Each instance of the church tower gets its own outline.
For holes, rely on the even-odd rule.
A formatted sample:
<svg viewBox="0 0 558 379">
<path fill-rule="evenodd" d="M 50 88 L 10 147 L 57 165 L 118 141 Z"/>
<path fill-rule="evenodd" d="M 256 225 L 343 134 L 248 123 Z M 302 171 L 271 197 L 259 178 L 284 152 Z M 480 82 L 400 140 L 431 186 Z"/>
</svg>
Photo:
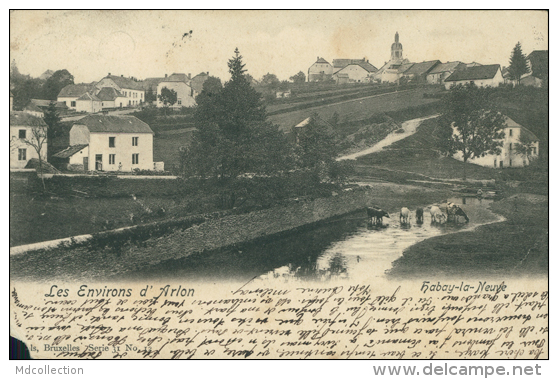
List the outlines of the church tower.
<svg viewBox="0 0 558 379">
<path fill-rule="evenodd" d="M 395 41 L 391 46 L 391 61 L 398 61 L 402 60 L 402 56 L 403 49 L 402 45 L 399 41 L 399 36 L 398 32 L 396 32 L 395 37 Z"/>
</svg>

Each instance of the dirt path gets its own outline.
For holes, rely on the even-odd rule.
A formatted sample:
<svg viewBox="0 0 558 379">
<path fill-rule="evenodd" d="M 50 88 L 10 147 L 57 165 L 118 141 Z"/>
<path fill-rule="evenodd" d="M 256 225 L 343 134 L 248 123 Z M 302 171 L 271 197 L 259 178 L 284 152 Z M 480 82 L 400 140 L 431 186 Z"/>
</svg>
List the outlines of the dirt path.
<svg viewBox="0 0 558 379">
<path fill-rule="evenodd" d="M 440 115 L 436 115 L 414 119 L 406 121 L 402 124 L 403 133 L 392 132 L 385 138 L 373 146 L 361 151 L 336 158 L 337 161 L 346 160 L 352 159 L 353 160 L 359 157 L 363 156 L 380 151 L 385 147 L 389 146 L 397 141 L 401 140 L 415 133 L 418 127 L 423 121 L 434 118 L 438 117 Z"/>
</svg>

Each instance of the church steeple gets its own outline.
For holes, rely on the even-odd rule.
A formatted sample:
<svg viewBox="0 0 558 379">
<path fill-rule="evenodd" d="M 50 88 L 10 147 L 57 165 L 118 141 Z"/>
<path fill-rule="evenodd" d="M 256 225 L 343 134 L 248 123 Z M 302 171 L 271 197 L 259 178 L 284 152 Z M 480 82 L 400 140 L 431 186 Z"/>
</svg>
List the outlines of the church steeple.
<svg viewBox="0 0 558 379">
<path fill-rule="evenodd" d="M 399 36 L 398 32 L 396 32 L 395 37 L 395 42 L 392 44 L 391 49 L 391 60 L 394 61 L 401 60 L 402 58 L 402 53 L 403 49 L 402 45 L 399 41 Z"/>
</svg>

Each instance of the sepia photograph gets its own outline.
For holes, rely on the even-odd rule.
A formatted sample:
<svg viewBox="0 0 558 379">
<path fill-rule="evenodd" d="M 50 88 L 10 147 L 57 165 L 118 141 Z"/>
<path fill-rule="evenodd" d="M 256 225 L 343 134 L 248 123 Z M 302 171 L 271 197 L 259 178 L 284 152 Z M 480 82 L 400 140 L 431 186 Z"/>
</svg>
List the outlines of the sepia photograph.
<svg viewBox="0 0 558 379">
<path fill-rule="evenodd" d="M 549 10 L 11 10 L 9 48 L 9 252 L 10 334 L 33 359 L 355 359 L 548 360 L 549 227 Z M 499 366 L 509 375 L 524 375 L 536 365 L 522 361 L 522 366 Z M 458 375 L 471 375 L 466 366 L 453 362 Z M 412 367 L 423 376 L 430 365 Z"/>
</svg>

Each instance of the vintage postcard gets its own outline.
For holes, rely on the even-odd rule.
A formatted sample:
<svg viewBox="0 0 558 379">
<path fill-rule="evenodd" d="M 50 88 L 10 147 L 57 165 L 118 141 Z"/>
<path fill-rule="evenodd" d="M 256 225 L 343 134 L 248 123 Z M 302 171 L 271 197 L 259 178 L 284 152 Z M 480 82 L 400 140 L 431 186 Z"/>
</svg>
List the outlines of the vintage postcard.
<svg viewBox="0 0 558 379">
<path fill-rule="evenodd" d="M 549 141 L 548 11 L 207 11 L 15 10 L 10 12 L 10 256 L 10 334 L 24 343 L 33 359 L 548 359 Z"/>
</svg>

